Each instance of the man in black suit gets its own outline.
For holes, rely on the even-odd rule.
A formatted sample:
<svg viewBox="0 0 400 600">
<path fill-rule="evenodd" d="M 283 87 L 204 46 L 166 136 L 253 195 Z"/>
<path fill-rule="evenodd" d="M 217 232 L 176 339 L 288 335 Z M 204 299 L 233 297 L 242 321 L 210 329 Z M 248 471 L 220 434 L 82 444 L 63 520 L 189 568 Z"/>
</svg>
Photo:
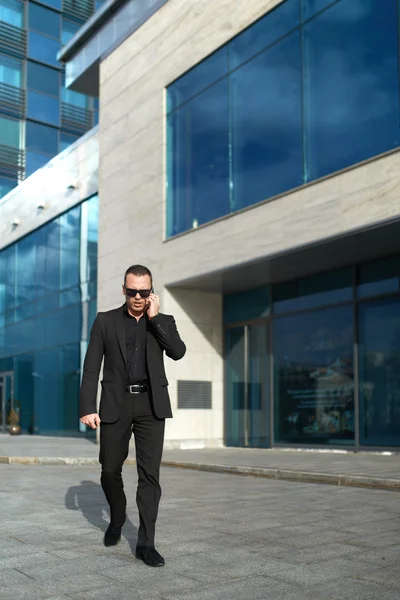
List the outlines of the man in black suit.
<svg viewBox="0 0 400 600">
<path fill-rule="evenodd" d="M 161 494 L 159 473 L 163 446 L 165 419 L 172 416 L 163 359 L 163 353 L 174 360 L 179 360 L 185 355 L 186 348 L 178 333 L 174 318 L 159 312 L 160 300 L 154 293 L 151 272 L 143 265 L 135 265 L 126 270 L 122 291 L 126 301 L 122 307 L 98 314 L 93 324 L 84 364 L 80 396 L 80 412 L 81 422 L 93 428 L 100 426 L 100 462 L 102 466 L 101 484 L 110 507 L 111 521 L 104 538 L 104 544 L 111 547 L 121 540 L 121 530 L 126 518 L 126 498 L 123 487 L 122 466 L 128 454 L 132 431 L 135 438 L 138 485 L 136 498 L 140 519 L 136 556 L 150 566 L 162 566 L 166 563 L 154 546 L 155 526 Z M 103 356 L 104 360 L 102 387 L 99 414 L 97 413 L 96 402 L 99 375 Z"/>
</svg>

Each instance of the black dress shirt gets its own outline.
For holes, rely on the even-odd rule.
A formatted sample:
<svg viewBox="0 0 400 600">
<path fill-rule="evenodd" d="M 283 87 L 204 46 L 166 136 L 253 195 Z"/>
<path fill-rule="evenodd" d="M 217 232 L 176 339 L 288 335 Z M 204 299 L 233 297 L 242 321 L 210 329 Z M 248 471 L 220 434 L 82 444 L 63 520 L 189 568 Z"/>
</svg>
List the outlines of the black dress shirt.
<svg viewBox="0 0 400 600">
<path fill-rule="evenodd" d="M 127 359 L 126 370 L 126 385 L 147 381 L 146 356 L 146 340 L 147 330 L 146 323 L 147 319 L 145 315 L 138 320 L 129 314 L 127 306 L 125 304 L 124 309 L 125 337 L 126 337 L 126 355 Z"/>
</svg>

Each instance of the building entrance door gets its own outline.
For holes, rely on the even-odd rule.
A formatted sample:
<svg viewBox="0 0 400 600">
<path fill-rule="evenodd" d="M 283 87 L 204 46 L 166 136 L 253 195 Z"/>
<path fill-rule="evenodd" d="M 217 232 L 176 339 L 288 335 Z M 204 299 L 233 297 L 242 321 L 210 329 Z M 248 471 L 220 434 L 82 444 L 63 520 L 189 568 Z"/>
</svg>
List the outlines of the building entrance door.
<svg viewBox="0 0 400 600">
<path fill-rule="evenodd" d="M 8 419 L 9 413 L 14 407 L 14 376 L 13 372 L 0 372 L 0 432 L 5 433 L 7 429 Z"/>
<path fill-rule="evenodd" d="M 270 429 L 268 384 L 269 380 L 268 371 L 268 326 L 266 322 L 256 323 L 228 328 L 226 332 L 225 417 L 225 443 L 229 446 L 260 447 L 268 447 L 270 443 Z"/>
</svg>

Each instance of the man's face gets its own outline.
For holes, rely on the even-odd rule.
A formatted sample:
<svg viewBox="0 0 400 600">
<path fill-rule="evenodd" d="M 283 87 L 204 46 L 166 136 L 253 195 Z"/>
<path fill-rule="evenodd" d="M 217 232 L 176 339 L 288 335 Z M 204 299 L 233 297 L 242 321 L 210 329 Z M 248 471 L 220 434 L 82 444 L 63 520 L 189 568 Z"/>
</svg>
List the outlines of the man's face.
<svg viewBox="0 0 400 600">
<path fill-rule="evenodd" d="M 150 277 L 148 275 L 140 276 L 136 276 L 132 274 L 127 274 L 125 285 L 123 287 L 122 292 L 126 299 L 126 302 L 128 306 L 133 313 L 142 313 L 145 309 L 147 302 L 147 298 L 142 298 L 138 292 L 141 290 L 146 291 L 150 293 L 152 286 Z M 134 296 L 129 295 L 129 290 L 136 290 L 137 292 Z"/>
</svg>

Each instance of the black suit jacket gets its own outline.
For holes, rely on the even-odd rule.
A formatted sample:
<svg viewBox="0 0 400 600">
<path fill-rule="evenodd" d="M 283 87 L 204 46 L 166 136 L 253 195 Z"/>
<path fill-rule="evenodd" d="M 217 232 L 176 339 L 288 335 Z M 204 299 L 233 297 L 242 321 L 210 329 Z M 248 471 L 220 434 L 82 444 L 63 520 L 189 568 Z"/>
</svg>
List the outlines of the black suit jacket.
<svg viewBox="0 0 400 600">
<path fill-rule="evenodd" d="M 101 383 L 102 389 L 99 413 L 100 419 L 105 422 L 116 422 L 119 418 L 120 408 L 125 399 L 126 371 L 126 345 L 123 307 L 98 314 L 93 324 L 88 347 L 84 363 L 80 395 L 80 417 L 90 414 L 97 413 L 96 402 L 99 376 L 102 360 L 104 355 L 103 379 Z M 146 353 L 146 366 L 150 383 L 154 411 L 158 418 L 165 418 L 172 417 L 172 413 L 168 391 L 168 382 L 165 374 L 163 353 L 174 360 L 180 360 L 184 355 L 187 349 L 180 337 L 173 317 L 159 313 L 152 321 L 147 320 Z"/>
</svg>

